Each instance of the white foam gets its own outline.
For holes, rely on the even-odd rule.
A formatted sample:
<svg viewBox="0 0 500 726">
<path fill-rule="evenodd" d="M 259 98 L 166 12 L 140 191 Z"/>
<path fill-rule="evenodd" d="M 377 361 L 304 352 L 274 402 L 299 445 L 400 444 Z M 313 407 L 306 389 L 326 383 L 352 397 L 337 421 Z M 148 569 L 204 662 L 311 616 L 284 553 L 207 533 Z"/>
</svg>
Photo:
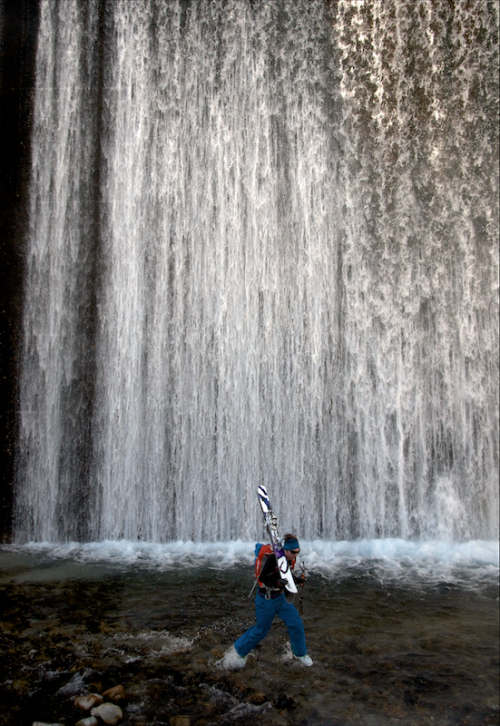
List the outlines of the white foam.
<svg viewBox="0 0 500 726">
<path fill-rule="evenodd" d="M 115 636 L 116 641 L 125 647 L 127 651 L 131 651 L 136 655 L 146 650 L 148 657 L 154 658 L 188 651 L 192 646 L 192 640 L 182 637 L 173 636 L 167 631 L 162 631 L 146 631 L 136 635 L 132 634 L 122 635 Z"/>
<path fill-rule="evenodd" d="M 342 579 L 351 575 L 354 569 L 364 570 L 382 581 L 399 580 L 416 584 L 424 582 L 433 583 L 445 580 L 462 585 L 471 584 L 486 580 L 497 581 L 499 571 L 499 541 L 473 540 L 461 543 L 440 541 L 429 541 L 415 542 L 398 539 L 386 539 L 384 540 L 363 540 L 355 542 L 326 542 L 317 540 L 306 544 L 304 562 L 310 572 L 317 572 L 330 579 Z"/>
<path fill-rule="evenodd" d="M 428 561 L 452 564 L 475 564 L 499 566 L 499 543 L 495 541 L 473 540 L 461 543 L 438 541 L 430 541 L 416 542 L 399 539 L 385 539 L 383 540 L 369 540 L 332 542 L 316 540 L 309 543 L 304 543 L 305 557 L 311 567 L 315 565 L 320 569 L 328 568 L 333 564 L 346 559 L 359 560 L 380 560 L 388 563 L 407 561 Z"/>
<path fill-rule="evenodd" d="M 241 658 L 238 654 L 232 645 L 225 653 L 221 659 L 216 662 L 216 667 L 220 669 L 227 670 L 232 670 L 239 669 L 243 668 L 246 664 Z"/>
<path fill-rule="evenodd" d="M 281 656 L 281 660 L 285 663 L 289 663 L 293 662 L 294 656 L 291 648 L 291 644 L 288 640 L 284 645 L 284 647 Z"/>
<path fill-rule="evenodd" d="M 239 540 L 227 542 L 206 543 L 187 541 L 177 541 L 162 543 L 135 542 L 124 540 L 106 540 L 101 542 L 56 544 L 50 543 L 29 543 L 25 545 L 4 545 L 1 550 L 18 554 L 25 553 L 56 559 L 69 559 L 84 563 L 99 563 L 152 566 L 161 570 L 176 569 L 180 565 L 187 568 L 192 567 L 206 566 L 224 569 L 240 564 L 253 562 L 255 544 Z"/>
<path fill-rule="evenodd" d="M 382 581 L 401 580 L 407 583 L 435 582 L 444 580 L 461 584 L 497 580 L 499 571 L 499 541 L 472 540 L 465 542 L 423 541 L 409 541 L 401 539 L 385 539 L 335 542 L 319 540 L 301 542 L 300 562 L 304 563 L 309 574 L 318 574 L 330 580 L 344 579 L 359 570 Z M 106 540 L 102 542 L 57 544 L 45 543 L 32 543 L 25 545 L 3 545 L 0 549 L 4 554 L 0 563 L 0 569 L 8 569 L 10 556 L 17 562 L 20 554 L 34 560 L 31 565 L 48 567 L 57 562 L 69 561 L 75 564 L 125 568 L 131 567 L 159 571 L 207 567 L 211 569 L 226 570 L 235 567 L 252 568 L 255 543 L 246 541 L 206 542 L 179 541 L 163 543 L 154 543 Z"/>
</svg>

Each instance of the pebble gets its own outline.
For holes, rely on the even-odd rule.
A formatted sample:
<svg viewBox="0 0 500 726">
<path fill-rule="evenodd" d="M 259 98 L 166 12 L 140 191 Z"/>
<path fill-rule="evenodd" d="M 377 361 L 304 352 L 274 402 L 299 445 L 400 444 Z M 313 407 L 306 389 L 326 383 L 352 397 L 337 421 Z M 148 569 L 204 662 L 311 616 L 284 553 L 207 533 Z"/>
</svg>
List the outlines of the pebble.
<svg viewBox="0 0 500 726">
<path fill-rule="evenodd" d="M 391 718 L 400 719 L 404 719 L 409 713 L 397 705 L 387 704 L 383 706 L 383 711 L 385 715 Z"/>
<path fill-rule="evenodd" d="M 222 658 L 226 652 L 226 648 L 224 648 L 219 646 L 211 649 L 211 654 L 217 658 Z"/>
<path fill-rule="evenodd" d="M 115 726 L 120 719 L 123 718 L 123 713 L 120 707 L 114 704 L 105 703 L 91 710 L 91 716 L 97 716 L 103 721 L 111 726 Z"/>
<path fill-rule="evenodd" d="M 180 716 L 175 716 L 170 718 L 169 720 L 170 726 L 190 726 L 191 721 L 189 717 L 188 716 L 178 715 Z"/>
<path fill-rule="evenodd" d="M 91 717 L 84 718 L 77 722 L 76 726 L 97 726 L 98 722 L 98 719 L 93 716 L 89 716 Z"/>
<path fill-rule="evenodd" d="M 268 700 L 265 694 L 261 692 L 255 692 L 255 693 L 251 695 L 248 699 L 249 702 L 255 705 L 262 705 Z"/>
<path fill-rule="evenodd" d="M 86 695 L 75 698 L 73 702 L 76 707 L 84 711 L 87 711 L 96 706 L 98 706 L 103 703 L 103 698 L 98 694 L 92 693 Z"/>
<path fill-rule="evenodd" d="M 32 726 L 62 726 L 62 724 L 58 723 L 54 723 L 50 724 L 45 722 L 34 721 L 36 722 L 33 722 Z"/>
<path fill-rule="evenodd" d="M 103 693 L 103 697 L 112 701 L 117 701 L 121 700 L 125 698 L 125 691 L 122 685 L 118 685 L 109 689 Z"/>
</svg>

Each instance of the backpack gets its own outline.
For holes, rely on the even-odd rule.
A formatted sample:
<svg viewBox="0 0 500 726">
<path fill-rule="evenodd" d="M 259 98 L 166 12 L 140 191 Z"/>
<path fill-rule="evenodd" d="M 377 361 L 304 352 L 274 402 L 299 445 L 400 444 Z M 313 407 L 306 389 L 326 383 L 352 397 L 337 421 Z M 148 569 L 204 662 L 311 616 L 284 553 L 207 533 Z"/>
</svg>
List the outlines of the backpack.
<svg viewBox="0 0 500 726">
<path fill-rule="evenodd" d="M 255 547 L 255 577 L 260 587 L 266 587 L 259 581 L 259 577 L 263 567 L 264 563 L 264 558 L 272 554 L 274 554 L 274 550 L 270 544 L 264 545 L 266 544 L 257 543 Z"/>
<path fill-rule="evenodd" d="M 272 545 L 267 544 L 256 543 L 255 550 L 255 577 L 258 583 L 259 587 L 264 588 L 268 588 L 259 579 L 260 574 L 263 568 L 265 559 L 270 555 L 275 554 Z M 293 571 L 295 564 L 295 560 L 294 560 L 288 564 L 290 564 L 290 567 Z"/>
</svg>

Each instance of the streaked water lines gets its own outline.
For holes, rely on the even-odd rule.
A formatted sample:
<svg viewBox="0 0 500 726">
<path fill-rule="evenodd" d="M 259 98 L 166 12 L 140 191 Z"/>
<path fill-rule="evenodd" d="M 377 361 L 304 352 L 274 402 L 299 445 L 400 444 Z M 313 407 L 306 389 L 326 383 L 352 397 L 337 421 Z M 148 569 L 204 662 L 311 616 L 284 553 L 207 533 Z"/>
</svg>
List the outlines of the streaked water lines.
<svg viewBox="0 0 500 726">
<path fill-rule="evenodd" d="M 494 39 L 499 23 L 489 4 L 472 14 L 462 1 L 447 9 L 402 0 L 361 2 L 179 2 L 113 0 L 99 23 L 97 3 L 42 1 L 33 166 L 31 228 L 26 297 L 16 537 L 21 541 L 82 539 L 205 540 L 251 538 L 261 525 L 254 488 L 262 482 L 279 505 L 280 523 L 308 538 L 409 537 L 471 538 L 497 536 L 498 412 L 498 256 L 494 243 L 497 234 Z M 103 102 L 100 108 L 91 93 L 99 62 Z M 99 165 L 98 199 L 93 195 L 90 168 Z M 96 299 L 94 323 L 86 319 L 92 295 Z"/>
</svg>

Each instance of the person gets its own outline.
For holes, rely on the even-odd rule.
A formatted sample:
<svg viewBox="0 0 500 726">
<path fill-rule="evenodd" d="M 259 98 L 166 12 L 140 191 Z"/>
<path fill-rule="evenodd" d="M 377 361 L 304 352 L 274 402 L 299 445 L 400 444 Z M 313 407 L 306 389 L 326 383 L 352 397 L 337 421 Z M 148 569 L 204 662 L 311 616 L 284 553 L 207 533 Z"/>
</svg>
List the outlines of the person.
<svg viewBox="0 0 500 726">
<path fill-rule="evenodd" d="M 257 623 L 246 631 L 233 645 L 236 652 L 236 663 L 238 667 L 244 667 L 249 652 L 268 634 L 275 616 L 279 616 L 287 625 L 293 656 L 306 666 L 312 666 L 313 662 L 307 652 L 305 636 L 302 620 L 297 610 L 290 600 L 294 599 L 285 593 L 285 580 L 281 579 L 275 554 L 271 551 L 262 557 L 262 564 L 258 580 L 259 587 L 255 599 L 256 617 Z M 300 545 L 295 535 L 288 534 L 284 536 L 283 550 L 292 570 L 295 564 L 296 558 L 300 551 Z"/>
</svg>

